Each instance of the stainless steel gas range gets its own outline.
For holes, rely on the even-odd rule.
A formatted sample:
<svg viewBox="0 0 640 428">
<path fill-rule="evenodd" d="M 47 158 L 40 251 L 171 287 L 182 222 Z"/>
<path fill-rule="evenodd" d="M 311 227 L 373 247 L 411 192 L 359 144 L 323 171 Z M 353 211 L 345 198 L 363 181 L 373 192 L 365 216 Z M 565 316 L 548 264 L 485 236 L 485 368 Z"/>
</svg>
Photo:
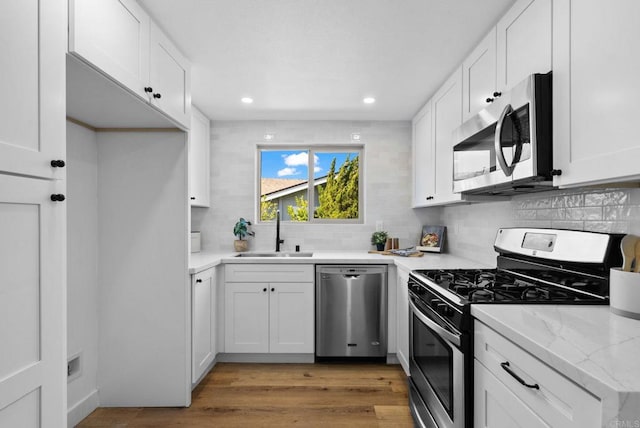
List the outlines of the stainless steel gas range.
<svg viewBox="0 0 640 428">
<path fill-rule="evenodd" d="M 473 391 L 473 369 L 472 318 L 470 308 L 472 304 L 608 304 L 609 268 L 622 264 L 619 246 L 622 235 L 551 229 L 506 228 L 498 230 L 494 246 L 498 253 L 496 269 L 415 270 L 409 276 L 410 335 L 410 362 L 409 399 L 412 415 L 418 427 L 472 427 Z"/>
</svg>

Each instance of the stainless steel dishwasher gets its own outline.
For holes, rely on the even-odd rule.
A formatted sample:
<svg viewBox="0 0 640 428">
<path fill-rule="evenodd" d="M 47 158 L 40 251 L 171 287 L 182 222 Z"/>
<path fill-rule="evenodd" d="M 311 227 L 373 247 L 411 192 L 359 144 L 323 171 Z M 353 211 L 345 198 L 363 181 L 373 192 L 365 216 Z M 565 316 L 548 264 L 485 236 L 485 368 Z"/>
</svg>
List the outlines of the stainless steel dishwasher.
<svg viewBox="0 0 640 428">
<path fill-rule="evenodd" d="M 316 265 L 316 357 L 385 357 L 387 352 L 387 265 Z"/>
</svg>

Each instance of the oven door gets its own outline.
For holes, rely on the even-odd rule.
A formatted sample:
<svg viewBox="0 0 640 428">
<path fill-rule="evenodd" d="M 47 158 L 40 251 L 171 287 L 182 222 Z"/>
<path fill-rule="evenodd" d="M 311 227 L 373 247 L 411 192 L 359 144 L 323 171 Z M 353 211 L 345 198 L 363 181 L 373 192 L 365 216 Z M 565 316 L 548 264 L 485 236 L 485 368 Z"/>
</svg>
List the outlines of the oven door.
<svg viewBox="0 0 640 428">
<path fill-rule="evenodd" d="M 412 295 L 409 302 L 410 310 L 410 406 L 416 425 L 426 427 L 465 427 L 464 353 L 459 349 L 461 345 L 461 335 L 453 329 L 432 310 Z"/>
</svg>

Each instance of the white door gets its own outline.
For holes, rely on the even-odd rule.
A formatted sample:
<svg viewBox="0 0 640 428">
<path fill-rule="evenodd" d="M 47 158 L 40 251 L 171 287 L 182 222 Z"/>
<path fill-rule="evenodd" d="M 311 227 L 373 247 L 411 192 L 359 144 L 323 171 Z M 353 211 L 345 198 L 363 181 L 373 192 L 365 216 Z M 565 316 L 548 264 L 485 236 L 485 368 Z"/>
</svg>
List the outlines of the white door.
<svg viewBox="0 0 640 428">
<path fill-rule="evenodd" d="M 31 179 L 0 174 L 0 275 L 0 417 L 0 427 L 66 427 L 66 322 L 65 305 L 66 301 L 65 272 L 66 257 L 64 244 L 66 235 L 65 202 L 52 202 L 51 194 L 64 194 L 64 182 Z"/>
<path fill-rule="evenodd" d="M 192 106 L 191 113 L 191 125 L 189 131 L 189 166 L 190 180 L 189 184 L 190 192 L 190 200 L 191 206 L 205 207 L 209 207 L 210 203 L 210 120 L 198 110 Z"/>
<path fill-rule="evenodd" d="M 498 91 L 509 90 L 532 73 L 546 73 L 552 70 L 552 0 L 519 0 L 497 24 L 497 85 Z"/>
<path fill-rule="evenodd" d="M 192 382 L 196 382 L 204 373 L 215 357 L 214 352 L 214 342 L 215 336 L 213 333 L 214 322 L 213 317 L 213 294 L 215 291 L 213 279 L 215 267 L 194 275 L 192 283 Z"/>
<path fill-rule="evenodd" d="M 50 178 L 65 178 L 64 169 L 52 167 L 51 160 L 64 160 L 65 146 L 65 123 L 63 114 L 65 109 L 65 78 L 64 57 L 66 38 L 66 2 L 59 0 L 40 1 L 36 0 L 0 1 L 0 171 Z"/>
<path fill-rule="evenodd" d="M 453 132 L 462 122 L 462 70 L 460 66 L 432 98 L 433 106 L 433 136 L 435 152 L 435 201 L 461 201 L 461 194 L 453 194 Z"/>
<path fill-rule="evenodd" d="M 151 103 L 178 122 L 188 128 L 190 124 L 191 97 L 190 92 L 190 67 L 189 63 L 168 38 L 155 24 L 151 22 L 150 43 L 150 85 L 153 90 L 151 94 Z"/>
<path fill-rule="evenodd" d="M 269 283 L 270 302 L 269 333 L 270 340 L 269 353 L 314 353 L 314 283 L 309 283 Z"/>
<path fill-rule="evenodd" d="M 149 32 L 150 18 L 134 0 L 69 0 L 69 51 L 97 67 L 113 79 L 128 88 L 134 93 L 145 98 L 149 97 L 145 89 L 149 81 Z"/>
<path fill-rule="evenodd" d="M 409 300 L 407 282 L 408 284 L 408 274 L 400 269 L 398 269 L 397 282 L 397 357 L 407 376 L 409 375 Z"/>
<path fill-rule="evenodd" d="M 225 288 L 225 353 L 269 353 L 269 285 L 265 283 L 226 283 Z"/>
<path fill-rule="evenodd" d="M 640 35 L 638 20 L 640 13 L 640 3 L 636 0 L 619 0 L 606 2 L 594 0 L 554 0 L 553 5 L 554 32 L 553 39 L 554 94 L 553 117 L 554 167 L 562 171 L 561 175 L 554 178 L 554 184 L 561 186 L 572 186 L 634 180 L 640 179 L 638 160 L 640 156 L 636 125 L 640 112 L 638 74 L 640 66 L 640 49 L 636 48 Z"/>
<path fill-rule="evenodd" d="M 496 31 L 494 27 L 491 31 L 480 43 L 463 63 L 463 120 L 466 120 L 490 104 L 497 94 L 494 95 L 496 84 Z"/>
<path fill-rule="evenodd" d="M 430 100 L 419 112 L 413 119 L 413 173 L 414 177 L 413 198 L 413 206 L 418 207 L 429 205 L 435 194 L 435 172 L 434 168 L 435 162 L 434 157 L 432 127 L 432 109 Z"/>
</svg>

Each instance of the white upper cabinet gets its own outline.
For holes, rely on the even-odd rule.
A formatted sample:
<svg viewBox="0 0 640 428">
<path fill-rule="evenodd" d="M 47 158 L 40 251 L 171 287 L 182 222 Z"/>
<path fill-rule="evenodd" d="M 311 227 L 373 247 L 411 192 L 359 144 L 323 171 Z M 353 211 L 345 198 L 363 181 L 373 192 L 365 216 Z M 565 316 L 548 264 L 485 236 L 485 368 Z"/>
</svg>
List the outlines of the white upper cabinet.
<svg viewBox="0 0 640 428">
<path fill-rule="evenodd" d="M 150 18 L 142 8 L 133 0 L 69 0 L 70 25 L 69 30 L 69 50 L 94 65 L 112 78 L 142 97 L 147 97 L 144 88 L 148 86 L 149 78 L 149 48 Z"/>
<path fill-rule="evenodd" d="M 190 66 L 188 62 L 150 18 L 148 14 L 133 0 L 69 0 L 69 52 L 95 67 L 102 73 L 145 101 L 185 128 L 189 128 L 190 114 Z"/>
<path fill-rule="evenodd" d="M 57 1 L 43 3 L 31 0 L 16 2 L 1 2 L 0 7 L 0 61 L 2 68 L 0 83 L 0 172 L 16 173 L 45 178 L 65 178 L 65 170 L 51 165 L 51 160 L 64 160 L 66 142 L 64 138 L 65 132 L 64 110 L 65 100 L 65 74 L 64 63 L 60 61 L 61 49 L 64 53 L 64 37 L 56 33 L 65 25 L 55 21 L 65 17 Z"/>
<path fill-rule="evenodd" d="M 418 113 L 413 119 L 412 124 L 413 130 L 412 134 L 413 142 L 413 166 L 414 176 L 413 199 L 413 207 L 427 206 L 434 196 L 435 192 L 435 172 L 434 167 L 435 161 L 433 157 L 433 132 L 431 102 L 429 101 Z"/>
<path fill-rule="evenodd" d="M 150 36 L 150 85 L 151 103 L 185 126 L 189 127 L 191 105 L 190 82 L 190 64 L 161 30 L 152 21 Z"/>
<path fill-rule="evenodd" d="M 194 107 L 191 110 L 191 123 L 189 131 L 189 150 L 190 200 L 191 206 L 206 207 L 210 206 L 210 120 Z"/>
<path fill-rule="evenodd" d="M 486 106 L 492 100 L 496 87 L 496 30 L 494 27 L 490 32 L 466 59 L 463 63 L 463 121 L 468 119 Z"/>
<path fill-rule="evenodd" d="M 635 180 L 640 178 L 638 163 L 640 153 L 636 125 L 640 112 L 640 86 L 638 79 L 638 70 L 640 66 L 640 51 L 636 48 L 640 37 L 638 21 L 640 14 L 640 2 L 633 0 L 618 0 L 606 2 L 594 0 L 554 0 L 553 10 L 554 24 L 553 56 L 554 70 L 554 102 L 553 109 L 554 167 L 562 171 L 561 175 L 554 178 L 554 184 L 563 187 Z"/>
<path fill-rule="evenodd" d="M 467 120 L 485 107 L 503 92 L 510 89 L 529 75 L 535 73 L 546 73 L 552 70 L 552 0 L 518 0 L 471 53 L 463 63 L 463 121 Z"/>
<path fill-rule="evenodd" d="M 462 194 L 453 194 L 453 147 L 454 143 L 452 134 L 456 127 L 460 126 L 462 122 L 462 70 L 460 66 L 449 78 L 432 98 L 433 120 L 433 130 L 435 185 L 434 204 L 441 204 L 462 201 Z"/>
<path fill-rule="evenodd" d="M 535 73 L 546 73 L 552 70 L 552 0 L 519 0 L 497 24 L 497 91 L 501 92 L 510 89 L 529 75 Z"/>
</svg>

